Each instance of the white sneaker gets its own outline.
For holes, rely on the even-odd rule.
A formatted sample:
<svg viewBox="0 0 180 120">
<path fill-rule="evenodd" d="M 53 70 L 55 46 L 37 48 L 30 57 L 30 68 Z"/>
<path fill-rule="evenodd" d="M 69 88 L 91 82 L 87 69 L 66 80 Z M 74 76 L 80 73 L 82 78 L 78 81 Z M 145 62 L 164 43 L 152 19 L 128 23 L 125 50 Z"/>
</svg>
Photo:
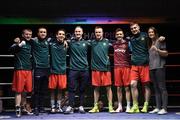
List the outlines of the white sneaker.
<svg viewBox="0 0 180 120">
<path fill-rule="evenodd" d="M 124 110 L 122 108 L 118 107 L 115 112 L 122 112 Z"/>
<path fill-rule="evenodd" d="M 51 109 L 51 113 L 55 113 L 56 111 L 55 107 L 52 107 Z"/>
<path fill-rule="evenodd" d="M 80 106 L 79 108 L 79 112 L 83 114 L 85 113 L 85 111 L 83 107 L 84 106 Z"/>
<path fill-rule="evenodd" d="M 128 113 L 130 111 L 130 107 L 126 107 L 126 111 L 124 111 Z"/>
<path fill-rule="evenodd" d="M 148 113 L 151 113 L 149 114 L 158 113 L 160 110 L 158 108 L 156 108 Z"/>
<path fill-rule="evenodd" d="M 161 115 L 167 114 L 167 111 L 164 109 L 162 109 L 156 114 Z"/>
<path fill-rule="evenodd" d="M 70 106 L 68 106 L 65 111 L 64 114 L 69 114 L 74 113 L 74 111 L 72 107 Z"/>
<path fill-rule="evenodd" d="M 180 112 L 176 112 L 177 115 L 180 115 Z"/>
</svg>

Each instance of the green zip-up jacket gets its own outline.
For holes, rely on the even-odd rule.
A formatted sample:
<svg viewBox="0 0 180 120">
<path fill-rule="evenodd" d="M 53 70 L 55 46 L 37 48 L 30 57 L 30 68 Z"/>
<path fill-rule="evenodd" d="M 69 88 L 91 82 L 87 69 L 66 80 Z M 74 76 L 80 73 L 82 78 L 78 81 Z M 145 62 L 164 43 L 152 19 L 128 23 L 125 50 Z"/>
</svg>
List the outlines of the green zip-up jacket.
<svg viewBox="0 0 180 120">
<path fill-rule="evenodd" d="M 48 68 L 50 67 L 49 62 L 49 55 L 48 57 L 49 53 L 49 43 L 47 39 L 40 40 L 39 38 L 33 38 L 32 43 L 31 41 L 32 45 L 32 50 L 33 62 L 33 66 L 36 68 Z"/>
<path fill-rule="evenodd" d="M 137 35 L 132 37 L 130 40 L 132 50 L 131 61 L 132 65 L 147 65 L 149 64 L 149 60 L 148 45 L 148 37 L 146 33 L 142 32 L 141 33 Z"/>
<path fill-rule="evenodd" d="M 101 39 L 103 40 L 92 40 L 91 45 L 91 68 L 92 70 L 105 71 L 110 71 L 110 63 L 108 54 L 109 52 L 108 53 L 109 49 L 109 40 L 105 38 Z"/>
<path fill-rule="evenodd" d="M 74 39 L 70 41 L 69 45 L 70 49 L 69 47 L 70 63 L 70 69 L 75 70 L 88 70 L 88 62 L 87 58 L 88 46 L 88 41 L 83 40 L 85 39 L 77 40 Z"/>
<path fill-rule="evenodd" d="M 67 50 L 64 46 L 64 44 L 60 42 L 55 39 L 53 42 L 50 42 L 50 66 L 51 64 L 50 69 L 51 73 L 56 74 L 66 74 L 66 58 Z"/>
<path fill-rule="evenodd" d="M 27 43 L 21 47 L 20 48 L 17 44 L 13 44 L 10 48 L 10 52 L 14 54 L 15 55 L 14 58 L 14 69 L 17 70 L 30 70 L 32 69 L 31 54 L 31 46 L 29 41 L 27 41 L 23 40 Z"/>
</svg>

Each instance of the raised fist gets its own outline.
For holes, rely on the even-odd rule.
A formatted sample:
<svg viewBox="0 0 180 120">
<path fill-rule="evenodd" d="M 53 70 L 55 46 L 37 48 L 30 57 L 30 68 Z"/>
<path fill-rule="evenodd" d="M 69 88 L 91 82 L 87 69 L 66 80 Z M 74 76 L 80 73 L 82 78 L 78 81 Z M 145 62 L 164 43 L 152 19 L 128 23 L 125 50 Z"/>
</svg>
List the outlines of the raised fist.
<svg viewBox="0 0 180 120">
<path fill-rule="evenodd" d="M 164 36 L 160 36 L 158 39 L 158 41 L 162 42 L 163 40 L 164 42 L 165 38 Z"/>
<path fill-rule="evenodd" d="M 20 43 L 20 38 L 18 37 L 14 39 L 15 44 L 16 43 Z"/>
</svg>

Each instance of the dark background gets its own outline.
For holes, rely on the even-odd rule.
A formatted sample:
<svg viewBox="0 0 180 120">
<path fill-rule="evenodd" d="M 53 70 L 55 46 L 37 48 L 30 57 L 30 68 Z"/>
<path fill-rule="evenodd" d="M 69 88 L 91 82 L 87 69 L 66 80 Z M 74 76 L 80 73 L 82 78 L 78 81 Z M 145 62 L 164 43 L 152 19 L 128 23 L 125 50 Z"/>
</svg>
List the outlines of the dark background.
<svg viewBox="0 0 180 120">
<path fill-rule="evenodd" d="M 165 17 L 169 18 L 170 21 L 174 21 L 179 20 L 179 16 L 178 11 L 180 10 L 179 5 L 179 1 L 177 0 L 20 0 L 16 1 L 12 0 L 5 0 L 0 5 L 0 12 L 1 16 L 10 17 L 42 17 L 46 17 L 44 18 L 50 17 L 55 18 L 53 17 L 74 16 L 104 16 L 135 17 L 146 17 L 144 16 L 151 17 Z"/>
<path fill-rule="evenodd" d="M 143 18 L 148 18 L 152 19 L 157 17 L 163 19 L 163 22 L 159 21 L 160 22 L 153 23 L 147 20 L 146 23 L 141 23 L 141 30 L 146 32 L 150 26 L 155 26 L 160 34 L 166 37 L 167 47 L 169 53 L 180 52 L 179 41 L 180 17 L 178 11 L 180 11 L 179 2 L 178 0 L 107 0 L 93 0 L 89 1 L 83 0 L 36 0 L 38 1 L 28 0 L 7 0 L 0 4 L 0 18 L 7 19 L 12 18 L 41 19 L 51 19 L 53 20 L 58 18 L 63 20 L 67 18 L 86 17 L 94 18 L 95 17 L 126 18 L 137 19 L 138 17 Z M 21 36 L 21 31 L 25 28 L 29 28 L 33 30 L 33 37 L 36 36 L 37 28 L 41 26 L 45 26 L 48 30 L 48 36 L 52 37 L 56 31 L 60 28 L 64 28 L 67 32 L 69 38 L 73 33 L 74 28 L 79 24 L 65 24 L 61 23 L 55 24 L 12 24 L 8 22 L 5 24 L 0 24 L 0 54 L 3 55 L 9 54 L 8 50 L 9 46 L 13 43 L 13 39 L 16 37 Z M 167 87 L 169 95 L 169 106 L 180 106 L 179 100 L 180 98 L 179 89 L 180 91 L 180 84 L 179 75 L 180 67 L 171 67 L 167 66 L 167 72 L 166 76 L 167 82 Z M 112 35 L 117 27 L 121 27 L 127 35 L 130 33 L 129 24 L 80 24 L 83 28 L 86 35 L 89 34 L 93 34 L 95 25 L 101 25 L 104 29 L 105 34 L 106 32 L 106 37 L 110 39 L 114 39 Z M 0 69 L 0 82 L 11 82 L 13 70 L 4 70 Z M 176 55 L 170 54 L 167 59 L 167 65 L 179 65 L 180 54 Z M 0 67 L 9 67 L 13 66 L 13 58 L 7 58 L 0 57 Z M 88 102 L 93 100 L 93 94 L 92 87 L 89 87 L 87 93 L 87 98 L 86 100 L 87 106 L 92 106 L 93 102 Z M 11 90 L 11 86 L 0 86 L 3 91 L 3 96 L 14 96 L 14 94 Z M 14 99 L 11 100 L 3 100 L 4 104 L 4 108 L 14 108 Z M 101 99 L 106 100 L 106 95 L 104 91 L 106 89 L 102 89 L 102 93 Z M 117 100 L 116 95 L 116 90 L 113 86 L 114 100 Z M 152 96 L 151 105 L 154 105 L 154 96 Z M 139 100 L 144 100 L 141 96 Z M 88 39 L 87 35 L 85 39 Z M 174 82 L 173 80 L 178 80 Z"/>
</svg>

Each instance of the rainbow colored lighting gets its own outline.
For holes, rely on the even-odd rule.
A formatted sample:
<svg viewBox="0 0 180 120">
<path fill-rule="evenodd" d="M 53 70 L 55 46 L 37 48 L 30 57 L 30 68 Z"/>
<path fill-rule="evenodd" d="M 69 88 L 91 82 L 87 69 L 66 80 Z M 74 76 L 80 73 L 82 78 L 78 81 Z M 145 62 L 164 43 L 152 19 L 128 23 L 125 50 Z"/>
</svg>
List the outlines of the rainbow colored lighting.
<svg viewBox="0 0 180 120">
<path fill-rule="evenodd" d="M 162 17 L 156 18 L 143 18 L 145 17 L 139 18 L 129 18 L 111 17 L 72 17 L 56 18 L 52 19 L 48 18 L 44 19 L 45 18 L 10 18 L 2 17 L 4 18 L 0 18 L 0 24 L 127 24 L 132 21 L 136 21 L 140 23 L 166 23 L 165 18 L 160 18 Z"/>
</svg>

